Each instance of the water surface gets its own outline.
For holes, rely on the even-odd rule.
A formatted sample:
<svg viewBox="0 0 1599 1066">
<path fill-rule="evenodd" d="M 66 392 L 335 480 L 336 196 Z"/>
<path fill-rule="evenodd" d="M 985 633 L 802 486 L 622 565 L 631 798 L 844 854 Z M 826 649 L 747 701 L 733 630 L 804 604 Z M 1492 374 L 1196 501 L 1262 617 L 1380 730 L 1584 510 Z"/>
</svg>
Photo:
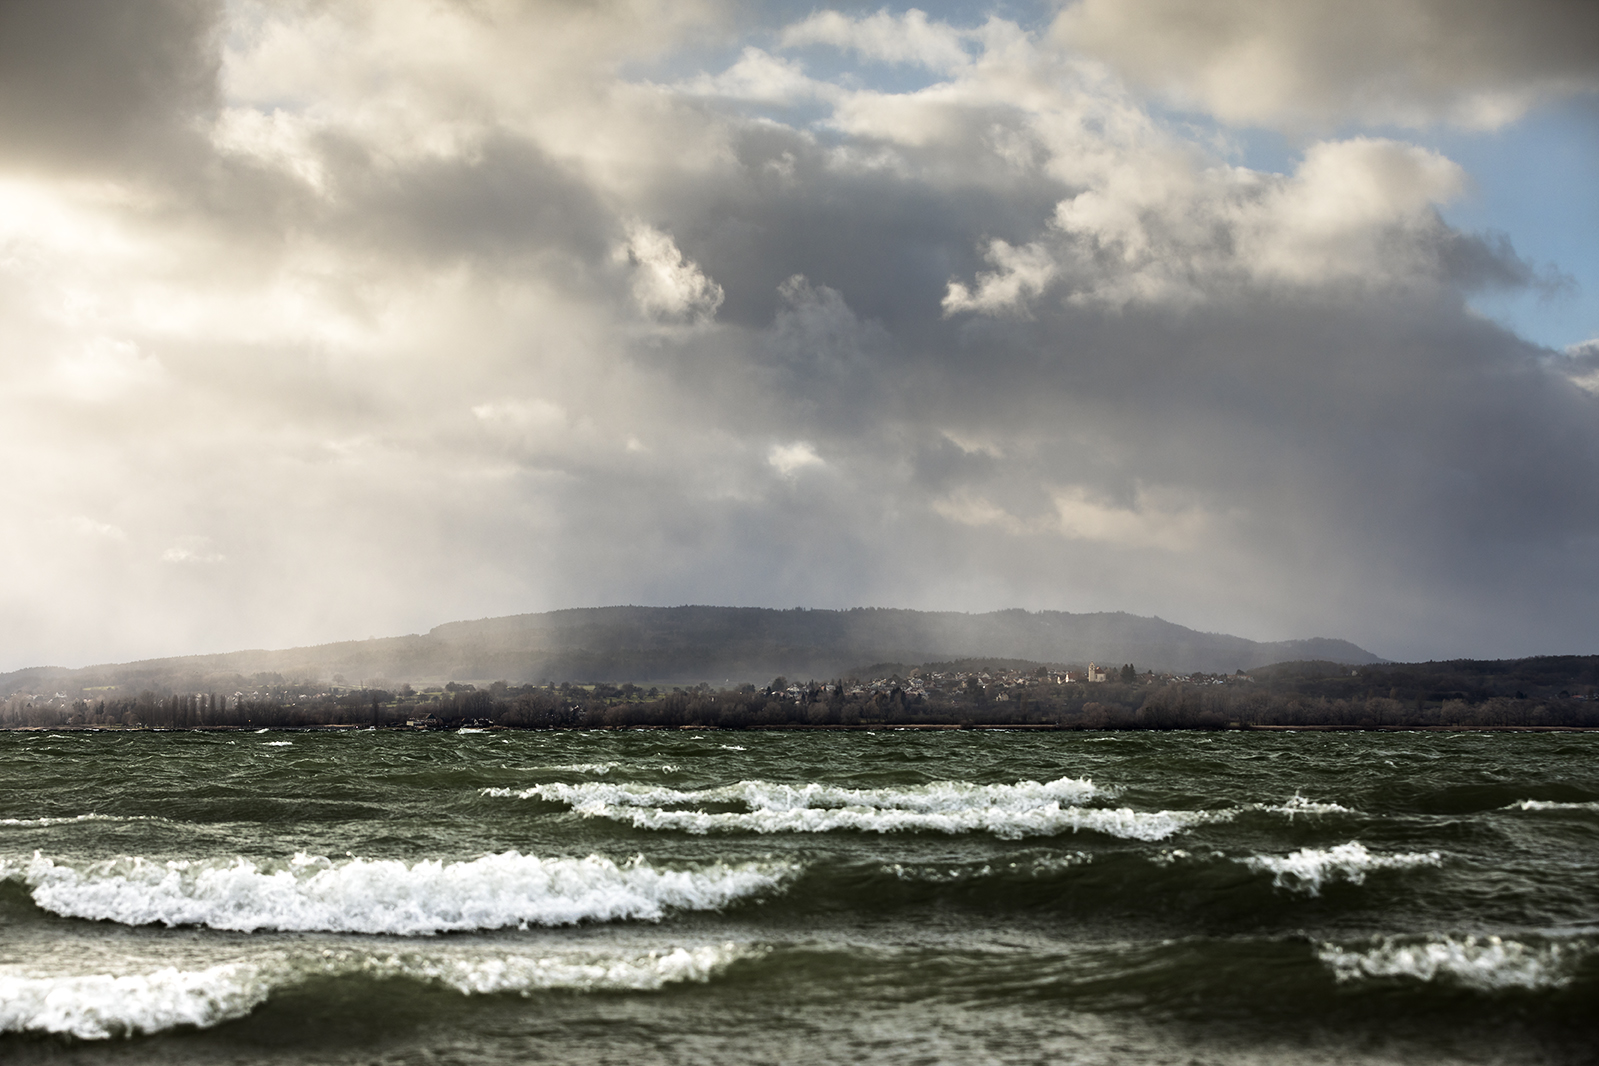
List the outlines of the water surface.
<svg viewBox="0 0 1599 1066">
<path fill-rule="evenodd" d="M 886 1063 L 1591 1062 L 1599 1039 L 1599 737 L 1589 734 L 480 732 L 412 733 L 0 733 L 0 1054 L 12 1061 L 608 1063 L 882 1062 Z"/>
</svg>

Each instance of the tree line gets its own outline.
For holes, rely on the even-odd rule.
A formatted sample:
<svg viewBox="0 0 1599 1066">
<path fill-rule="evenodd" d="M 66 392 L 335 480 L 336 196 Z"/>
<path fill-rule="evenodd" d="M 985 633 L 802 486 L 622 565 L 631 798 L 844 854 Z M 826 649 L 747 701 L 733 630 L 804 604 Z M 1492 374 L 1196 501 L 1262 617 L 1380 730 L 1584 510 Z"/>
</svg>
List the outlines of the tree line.
<svg viewBox="0 0 1599 1066">
<path fill-rule="evenodd" d="M 1062 684 L 1051 681 L 1048 671 L 925 676 L 916 681 L 896 675 L 865 684 L 841 679 L 713 689 L 706 684 L 663 691 L 630 684 L 451 684 L 431 691 L 362 689 L 331 695 L 284 690 L 250 696 L 192 692 L 58 703 L 15 696 L 0 704 L 0 727 L 305 728 L 334 725 L 437 729 L 482 726 L 514 728 L 753 728 L 915 726 L 1025 726 L 1076 729 L 1216 729 L 1270 727 L 1398 728 L 1407 727 L 1599 727 L 1599 656 L 1553 666 L 1475 672 L 1458 664 L 1393 664 L 1355 669 L 1333 664 L 1282 664 L 1246 675 L 1172 679 L 1140 674 L 1128 663 L 1103 682 Z"/>
</svg>

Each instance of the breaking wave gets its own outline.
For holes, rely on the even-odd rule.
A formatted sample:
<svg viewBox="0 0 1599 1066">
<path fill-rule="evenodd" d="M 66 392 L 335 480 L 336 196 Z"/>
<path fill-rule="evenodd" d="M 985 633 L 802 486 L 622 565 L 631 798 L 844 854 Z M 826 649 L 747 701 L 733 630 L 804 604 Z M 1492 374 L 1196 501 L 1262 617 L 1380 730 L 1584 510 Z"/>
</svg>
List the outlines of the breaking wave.
<svg viewBox="0 0 1599 1066">
<path fill-rule="evenodd" d="M 1568 802 L 1544 801 L 1528 799 L 1509 804 L 1503 810 L 1540 811 L 1563 810 L 1576 810 L 1599 811 L 1599 802 Z"/>
<path fill-rule="evenodd" d="M 987 862 L 945 864 L 925 863 L 891 863 L 880 866 L 879 871 L 901 881 L 935 884 L 964 884 L 998 876 L 1020 877 L 1036 879 L 1045 878 L 1071 868 L 1091 863 L 1094 857 L 1091 852 L 1080 852 L 1019 858 L 1008 861 L 997 859 Z"/>
<path fill-rule="evenodd" d="M 140 925 L 198 925 L 234 931 L 277 930 L 412 935 L 533 925 L 549 926 L 624 920 L 657 921 L 673 910 L 712 910 L 776 889 L 799 871 L 792 863 L 711 864 L 687 869 L 658 869 L 639 857 L 620 863 L 594 854 L 585 858 L 541 858 L 512 851 L 459 862 L 348 859 L 336 862 L 299 853 L 287 863 L 259 865 L 247 859 L 156 862 L 134 857 L 95 863 L 80 869 L 36 854 L 27 862 L 0 864 L 0 872 L 29 886 L 35 905 L 62 916 Z"/>
<path fill-rule="evenodd" d="M 1273 873 L 1273 885 L 1317 896 L 1325 883 L 1338 880 L 1361 885 L 1370 871 L 1382 869 L 1401 869 L 1442 865 L 1442 857 L 1438 851 L 1387 855 L 1373 854 L 1356 840 L 1327 849 L 1305 848 L 1284 856 L 1253 856 L 1242 860 L 1252 871 Z"/>
<path fill-rule="evenodd" d="M 1308 799 L 1297 793 L 1293 797 L 1281 804 L 1261 805 L 1255 808 L 1264 811 L 1285 814 L 1291 819 L 1299 815 L 1334 814 L 1347 814 L 1358 813 L 1351 808 L 1332 802 L 1316 801 Z"/>
<path fill-rule="evenodd" d="M 1234 811 L 1139 811 L 1078 806 L 1101 793 L 1088 779 L 1063 778 L 1045 783 L 1029 781 L 1006 785 L 975 785 L 963 782 L 943 782 L 904 788 L 853 789 L 812 783 L 800 786 L 750 780 L 716 788 L 689 790 L 621 783 L 545 784 L 523 789 L 483 788 L 483 795 L 544 800 L 567 804 L 579 815 L 627 822 L 636 828 L 690 832 L 820 833 L 841 830 L 878 832 L 935 831 L 956 834 L 983 830 L 1006 840 L 1088 830 L 1128 839 L 1159 840 L 1192 826 L 1231 819 Z M 695 807 L 738 804 L 747 808 L 741 811 L 706 811 Z"/>
<path fill-rule="evenodd" d="M 281 955 L 187 971 L 170 968 L 129 976 L 97 975 L 54 977 L 0 975 L 0 1032 L 61 1033 L 86 1040 L 156 1033 L 184 1026 L 206 1028 L 247 1015 L 277 992 L 314 976 L 398 978 L 443 986 L 463 994 L 528 994 L 549 990 L 598 991 L 652 991 L 674 983 L 708 981 L 737 959 L 759 955 L 762 948 L 730 944 L 636 952 L 568 951 L 549 954 L 470 951 L 378 954 L 347 951 L 321 953 L 296 959 Z"/>
<path fill-rule="evenodd" d="M 197 971 L 182 971 L 171 967 L 147 974 L 128 976 L 25 977 L 0 975 L 0 1032 L 40 1032 L 71 1035 L 85 1040 L 153 1033 L 187 1025 L 203 1028 L 246 1015 L 269 997 L 270 984 L 260 979 L 259 967 L 243 964 L 224 964 Z"/>
<path fill-rule="evenodd" d="M 1363 949 L 1328 943 L 1319 947 L 1318 958 L 1332 968 L 1339 982 L 1378 978 L 1400 978 L 1425 982 L 1444 981 L 1483 991 L 1556 988 L 1569 983 L 1579 963 L 1593 953 L 1591 945 L 1579 941 L 1530 944 L 1494 936 L 1457 938 L 1440 934 L 1422 939 L 1386 937 Z"/>
</svg>

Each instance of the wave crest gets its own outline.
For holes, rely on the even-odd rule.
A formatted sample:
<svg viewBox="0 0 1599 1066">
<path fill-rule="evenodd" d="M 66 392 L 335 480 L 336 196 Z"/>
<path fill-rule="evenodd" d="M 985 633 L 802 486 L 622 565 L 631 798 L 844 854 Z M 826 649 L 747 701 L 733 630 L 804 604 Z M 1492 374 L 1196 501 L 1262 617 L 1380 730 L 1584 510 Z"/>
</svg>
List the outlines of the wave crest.
<svg viewBox="0 0 1599 1066">
<path fill-rule="evenodd" d="M 255 965 L 225 964 L 198 971 L 181 971 L 171 967 L 148 974 L 128 976 L 94 975 L 56 978 L 0 976 L 0 1032 L 45 1032 L 94 1039 L 160 1032 L 186 1025 L 203 1028 L 246 1015 L 267 998 L 272 988 Z"/>
<path fill-rule="evenodd" d="M 468 861 L 331 860 L 299 854 L 287 863 L 260 865 L 248 859 L 155 862 L 135 857 L 92 864 L 81 870 L 38 855 L 3 871 L 28 885 L 37 906 L 62 916 L 135 924 L 196 925 L 247 932 L 264 929 L 414 935 L 532 925 L 550 926 L 623 920 L 659 920 L 670 910 L 712 910 L 777 888 L 798 871 L 792 863 L 716 863 L 689 869 L 658 869 L 639 857 L 620 863 L 594 854 L 584 858 L 541 858 L 512 851 Z"/>
<path fill-rule="evenodd" d="M 0 1031 L 66 1034 L 84 1040 L 157 1033 L 185 1026 L 206 1028 L 245 1016 L 278 991 L 315 976 L 361 976 L 385 979 L 399 978 L 440 985 L 466 995 L 534 993 L 549 990 L 596 991 L 654 991 L 671 984 L 709 981 L 736 960 L 761 954 L 759 946 L 727 944 L 631 952 L 571 951 L 540 955 L 475 950 L 381 954 L 353 951 L 325 952 L 293 958 L 281 953 L 189 972 L 170 967 L 150 973 L 121 976 L 105 974 L 54 977 L 0 975 Z"/>
<path fill-rule="evenodd" d="M 1591 946 L 1582 942 L 1531 944 L 1495 936 L 1457 938 L 1441 935 L 1418 940 L 1386 937 L 1364 951 L 1334 944 L 1322 944 L 1317 957 L 1333 969 L 1339 982 L 1378 978 L 1400 978 L 1431 982 L 1442 980 L 1483 991 L 1555 988 L 1569 983 L 1577 964 L 1591 953 Z"/>
<path fill-rule="evenodd" d="M 1546 801 L 1527 799 L 1510 804 L 1502 809 L 1507 810 L 1535 811 L 1574 810 L 1599 811 L 1599 802 L 1570 802 Z"/>
<path fill-rule="evenodd" d="M 627 822 L 636 828 L 690 832 L 819 833 L 841 830 L 877 832 L 934 831 L 956 834 L 983 830 L 1003 839 L 1055 835 L 1068 831 L 1093 831 L 1128 839 L 1159 840 L 1192 826 L 1231 819 L 1233 811 L 1169 811 L 1151 812 L 1078 806 L 1100 793 L 1088 779 L 1063 778 L 1044 783 L 1029 781 L 1006 785 L 976 785 L 963 782 L 942 782 L 906 788 L 851 789 L 813 783 L 800 786 L 761 781 L 697 790 L 622 783 L 543 784 L 524 789 L 483 788 L 482 795 L 544 800 L 567 804 L 579 815 Z M 706 811 L 696 807 L 739 804 L 744 811 Z"/>
<path fill-rule="evenodd" d="M 1412 853 L 1385 855 L 1372 853 L 1356 840 L 1326 849 L 1305 848 L 1284 856 L 1255 856 L 1242 860 L 1252 871 L 1272 873 L 1275 886 L 1318 896 L 1324 884 L 1336 880 L 1343 880 L 1353 884 L 1362 884 L 1370 871 L 1382 869 L 1401 869 L 1442 865 L 1440 852 Z"/>
</svg>

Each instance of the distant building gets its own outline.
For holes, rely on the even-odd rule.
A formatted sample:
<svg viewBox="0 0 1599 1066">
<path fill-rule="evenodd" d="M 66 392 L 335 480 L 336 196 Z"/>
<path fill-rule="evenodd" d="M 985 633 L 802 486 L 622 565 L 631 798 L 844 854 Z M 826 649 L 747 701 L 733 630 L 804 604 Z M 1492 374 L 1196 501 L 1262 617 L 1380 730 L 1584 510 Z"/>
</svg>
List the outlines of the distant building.
<svg viewBox="0 0 1599 1066">
<path fill-rule="evenodd" d="M 1092 662 L 1088 665 L 1088 668 L 1085 680 L 1089 682 L 1104 682 L 1106 679 L 1106 673 Z"/>
</svg>

